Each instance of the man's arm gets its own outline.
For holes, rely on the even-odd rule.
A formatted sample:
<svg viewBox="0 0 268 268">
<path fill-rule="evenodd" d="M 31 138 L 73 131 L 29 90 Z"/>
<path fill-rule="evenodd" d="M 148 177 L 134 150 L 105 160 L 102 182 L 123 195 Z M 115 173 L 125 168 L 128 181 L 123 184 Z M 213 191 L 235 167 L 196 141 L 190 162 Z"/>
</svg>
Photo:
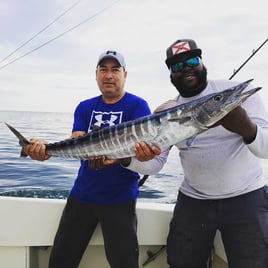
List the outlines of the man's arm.
<svg viewBox="0 0 268 268">
<path fill-rule="evenodd" d="M 262 127 L 251 120 L 248 115 L 246 111 L 242 107 L 238 107 L 232 111 L 221 120 L 220 121 L 223 127 L 224 127 L 228 130 L 238 134 L 242 136 L 245 144 L 246 144 L 251 152 L 257 157 L 267 159 L 268 157 L 268 127 Z"/>
<path fill-rule="evenodd" d="M 30 139 L 29 144 L 27 144 L 24 148 L 23 152 L 34 160 L 41 161 L 43 161 L 48 160 L 51 156 L 47 154 L 46 153 L 46 149 L 45 144 L 47 144 L 47 141 L 35 139 L 31 138 L 33 139 Z M 81 131 L 76 131 L 74 132 L 73 132 L 70 138 L 74 138 L 85 134 L 85 132 Z"/>
<path fill-rule="evenodd" d="M 220 120 L 220 124 L 226 129 L 230 131 L 238 134 L 242 136 L 245 143 L 248 144 L 254 141 L 256 137 L 257 133 L 257 126 L 249 117 L 245 109 L 244 109 L 240 106 L 236 108 L 228 114 L 222 119 Z"/>
</svg>

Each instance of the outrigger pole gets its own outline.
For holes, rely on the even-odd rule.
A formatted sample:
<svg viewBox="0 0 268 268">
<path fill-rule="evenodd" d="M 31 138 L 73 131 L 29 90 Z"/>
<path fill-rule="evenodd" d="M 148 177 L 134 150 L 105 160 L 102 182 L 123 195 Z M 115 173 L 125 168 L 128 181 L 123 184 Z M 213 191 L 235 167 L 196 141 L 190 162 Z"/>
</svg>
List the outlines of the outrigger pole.
<svg viewBox="0 0 268 268">
<path fill-rule="evenodd" d="M 236 70 L 235 69 L 232 76 L 230 76 L 229 80 L 231 80 L 243 67 L 257 52 L 261 49 L 268 40 L 268 38 L 256 49 L 258 50 L 254 50 L 253 48 L 253 51 L 250 57 Z"/>
</svg>

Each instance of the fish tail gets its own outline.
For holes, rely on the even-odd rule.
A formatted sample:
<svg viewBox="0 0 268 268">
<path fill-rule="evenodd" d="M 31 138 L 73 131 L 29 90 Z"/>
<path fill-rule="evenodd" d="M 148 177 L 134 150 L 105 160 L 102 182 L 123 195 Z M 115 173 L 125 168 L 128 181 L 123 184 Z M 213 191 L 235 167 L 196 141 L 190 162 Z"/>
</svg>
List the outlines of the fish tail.
<svg viewBox="0 0 268 268">
<path fill-rule="evenodd" d="M 30 143 L 29 142 L 19 131 L 18 131 L 13 127 L 5 122 L 6 126 L 10 129 L 19 140 L 19 143 L 22 147 L 21 154 L 20 152 L 20 157 L 26 157 L 28 156 L 24 153 L 23 148 L 25 146 Z"/>
</svg>

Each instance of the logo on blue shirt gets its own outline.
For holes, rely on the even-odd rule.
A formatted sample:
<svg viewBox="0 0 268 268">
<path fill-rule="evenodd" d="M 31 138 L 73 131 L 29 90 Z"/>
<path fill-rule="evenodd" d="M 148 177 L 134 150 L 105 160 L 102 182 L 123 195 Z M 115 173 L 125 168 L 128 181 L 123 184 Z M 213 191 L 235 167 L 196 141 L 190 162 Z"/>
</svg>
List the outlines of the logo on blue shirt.
<svg viewBox="0 0 268 268">
<path fill-rule="evenodd" d="M 118 124 L 122 122 L 122 113 L 124 112 L 107 112 L 95 111 L 95 109 L 92 113 L 90 121 L 90 130 L 93 130 L 93 125 L 95 129 L 96 128 L 100 128 L 108 126 L 112 126 Z"/>
</svg>

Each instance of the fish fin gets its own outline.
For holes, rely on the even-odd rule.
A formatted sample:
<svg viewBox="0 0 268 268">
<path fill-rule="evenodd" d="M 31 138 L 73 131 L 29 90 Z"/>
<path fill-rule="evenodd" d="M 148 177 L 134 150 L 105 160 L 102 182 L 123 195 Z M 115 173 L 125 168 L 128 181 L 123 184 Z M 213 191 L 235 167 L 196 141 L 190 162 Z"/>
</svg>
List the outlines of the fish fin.
<svg viewBox="0 0 268 268">
<path fill-rule="evenodd" d="M 190 116 L 186 116 L 184 117 L 176 118 L 168 119 L 169 122 L 180 122 L 178 123 L 182 124 L 186 122 L 191 120 L 191 117 Z"/>
<path fill-rule="evenodd" d="M 20 154 L 20 157 L 23 158 L 29 157 L 28 156 L 24 151 L 22 147 Z"/>
<path fill-rule="evenodd" d="M 191 137 L 186 140 L 186 145 L 189 147 L 191 147 L 193 143 L 196 138 L 196 136 L 193 136 Z"/>
<path fill-rule="evenodd" d="M 19 132 L 13 127 L 5 122 L 6 126 L 10 129 L 19 140 L 19 144 L 23 147 L 28 144 L 29 144 L 29 141 Z M 24 152 L 22 148 L 20 155 L 20 157 L 27 157 L 27 156 Z"/>
</svg>

